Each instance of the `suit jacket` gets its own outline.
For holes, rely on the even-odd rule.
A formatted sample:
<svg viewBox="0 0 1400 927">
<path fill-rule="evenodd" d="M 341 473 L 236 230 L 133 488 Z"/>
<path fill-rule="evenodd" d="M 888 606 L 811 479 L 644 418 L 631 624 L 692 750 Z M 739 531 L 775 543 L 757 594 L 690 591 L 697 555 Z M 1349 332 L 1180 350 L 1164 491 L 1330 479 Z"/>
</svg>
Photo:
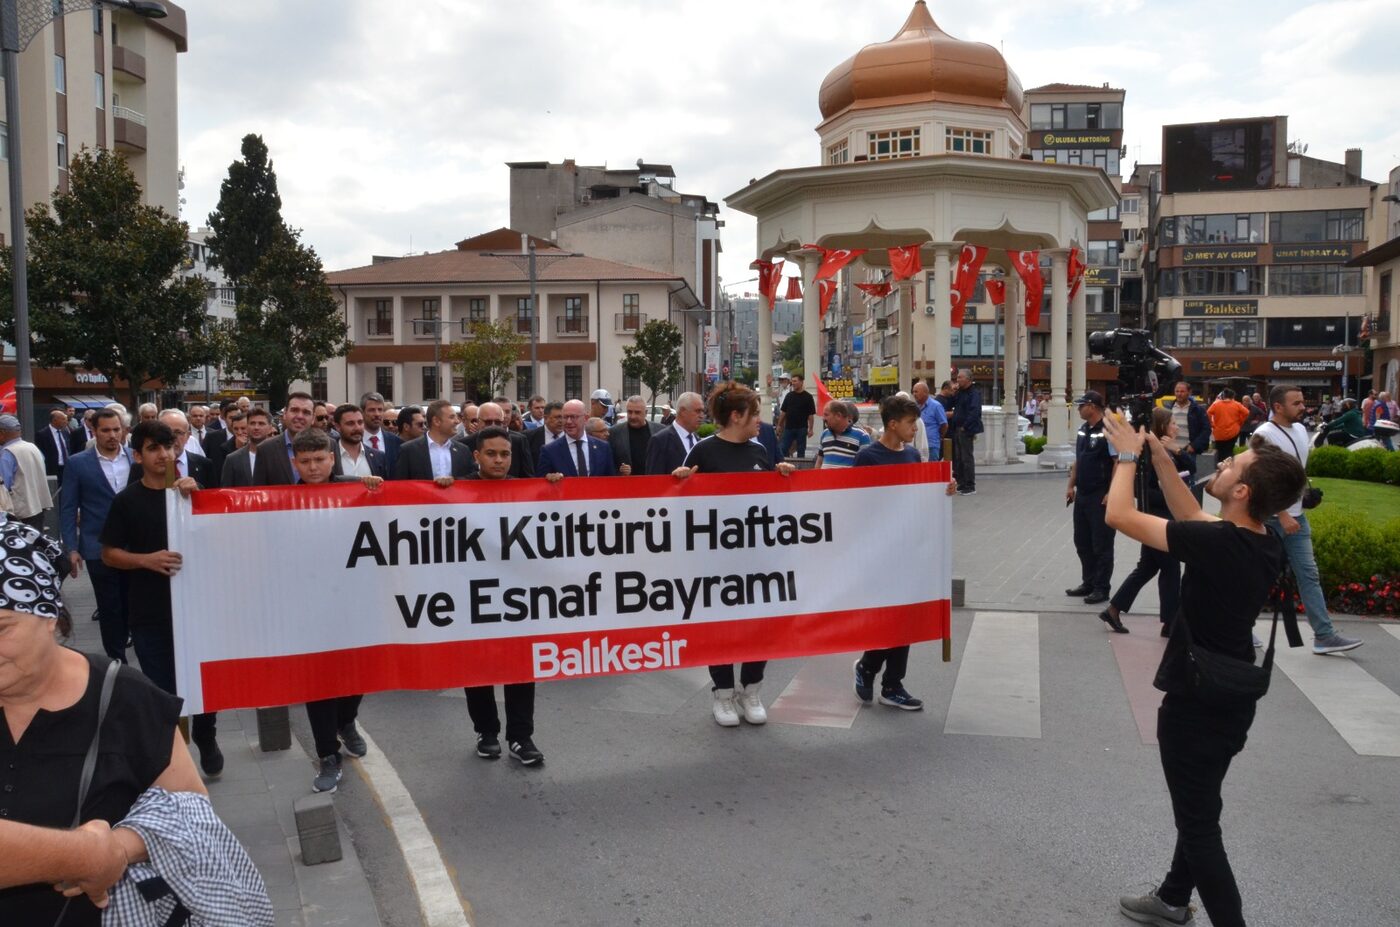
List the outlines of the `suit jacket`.
<svg viewBox="0 0 1400 927">
<path fill-rule="evenodd" d="M 388 468 L 386 456 L 384 452 L 374 450 L 366 444 L 362 444 L 361 452 L 366 458 L 372 475 L 386 479 L 390 478 L 390 472 Z M 338 438 L 336 444 L 336 463 L 334 471 L 335 476 L 343 476 L 343 468 L 340 458 L 341 447 Z M 359 479 L 352 475 L 348 479 Z"/>
<path fill-rule="evenodd" d="M 214 474 L 212 465 L 207 458 L 187 450 L 185 454 L 185 458 L 188 464 L 188 471 L 185 475 L 193 477 L 201 488 L 217 488 L 217 478 Z"/>
<path fill-rule="evenodd" d="M 246 445 L 242 448 L 232 450 L 224 457 L 220 470 L 220 476 L 219 485 L 223 488 L 239 488 L 257 485 L 254 481 L 254 475 L 249 464 L 250 450 L 250 445 Z"/>
<path fill-rule="evenodd" d="M 624 420 L 610 428 L 609 443 L 615 463 L 620 470 L 622 465 L 627 464 L 632 466 L 632 475 L 643 475 L 646 471 L 646 460 L 636 461 L 632 460 L 630 434 L 630 425 Z M 653 439 L 665 427 L 657 423 L 647 422 L 647 427 Z"/>
<path fill-rule="evenodd" d="M 251 486 L 292 485 L 296 480 L 291 462 L 285 450 L 285 434 L 275 434 L 270 436 L 258 446 Z"/>
<path fill-rule="evenodd" d="M 60 464 L 58 447 L 55 441 L 53 430 L 49 425 L 45 424 L 36 434 L 34 444 L 39 448 L 45 463 L 45 471 L 47 475 L 56 476 L 62 481 L 63 468 Z M 63 438 L 66 452 L 65 459 L 72 456 L 72 442 L 70 434 L 65 431 Z"/>
<path fill-rule="evenodd" d="M 678 434 L 675 427 L 667 426 L 664 431 L 654 436 L 649 444 L 646 469 L 647 475 L 656 475 L 669 474 L 682 465 L 687 457 L 689 450 Z M 701 440 L 697 434 L 695 444 Z"/>
<path fill-rule="evenodd" d="M 385 454 L 388 470 L 391 474 L 395 471 L 398 455 L 404 443 L 403 439 L 386 428 L 381 428 L 380 435 L 383 445 L 381 452 Z M 368 449 L 373 450 L 370 437 L 367 432 L 363 439 L 363 445 Z"/>
<path fill-rule="evenodd" d="M 206 436 L 204 445 L 206 458 L 212 466 L 211 478 L 215 481 L 210 488 L 221 486 L 225 459 L 236 450 L 233 437 L 226 432 L 210 430 Z"/>
<path fill-rule="evenodd" d="M 529 433 L 508 432 L 511 445 L 512 460 L 508 475 L 515 478 L 529 478 L 534 476 L 536 472 L 535 464 L 536 456 L 531 453 L 530 446 Z M 470 456 L 475 453 L 479 432 L 455 440 L 460 444 L 467 448 Z M 472 472 L 476 472 L 479 468 L 472 455 Z"/>
<path fill-rule="evenodd" d="M 539 474 L 543 472 L 540 468 L 540 454 L 549 435 L 548 429 L 542 425 L 525 433 L 525 438 L 528 458 L 532 466 L 533 472 Z"/>
<path fill-rule="evenodd" d="M 757 441 L 768 451 L 771 461 L 775 467 L 786 460 L 780 448 L 775 429 L 770 423 L 760 422 L 759 431 Z"/>
<path fill-rule="evenodd" d="M 84 560 L 101 559 L 100 535 L 115 494 L 102 469 L 96 450 L 85 450 L 70 458 L 66 467 L 68 479 L 59 497 L 60 509 L 60 530 L 65 549 L 78 551 Z M 121 451 L 132 462 L 128 482 L 140 479 L 141 473 L 128 448 L 122 447 Z"/>
<path fill-rule="evenodd" d="M 566 436 L 545 446 L 541 453 L 541 475 L 549 473 L 561 473 L 567 476 L 579 476 L 573 456 L 570 442 Z M 587 441 L 589 477 L 613 476 L 617 473 L 610 448 L 607 442 L 588 436 Z"/>
<path fill-rule="evenodd" d="M 428 439 L 426 435 L 400 444 L 396 461 L 392 470 L 392 480 L 430 480 L 434 478 L 428 446 Z M 476 470 L 471 452 L 462 443 L 455 440 L 449 440 L 448 445 L 451 453 L 452 475 L 454 479 L 463 479 Z"/>
</svg>

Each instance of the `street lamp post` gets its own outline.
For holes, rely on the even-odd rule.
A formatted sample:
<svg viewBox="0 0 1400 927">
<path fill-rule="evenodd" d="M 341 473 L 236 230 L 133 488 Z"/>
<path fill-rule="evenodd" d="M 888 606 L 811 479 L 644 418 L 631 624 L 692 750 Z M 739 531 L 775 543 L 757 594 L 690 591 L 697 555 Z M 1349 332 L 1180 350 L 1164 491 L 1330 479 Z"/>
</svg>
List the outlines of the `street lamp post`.
<svg viewBox="0 0 1400 927">
<path fill-rule="evenodd" d="M 122 9 L 147 18 L 164 18 L 168 13 L 163 4 L 152 0 L 63 0 L 57 13 L 51 0 L 0 0 L 0 71 L 3 75 L 8 133 L 8 157 L 12 259 L 12 297 L 15 325 L 16 378 L 16 406 L 24 439 L 31 440 L 34 436 L 33 407 L 33 388 L 28 310 L 27 253 L 21 161 L 22 140 L 18 80 L 18 56 L 51 21 L 69 13 L 100 7 Z"/>
<path fill-rule="evenodd" d="M 534 239 L 531 235 L 523 245 L 521 252 L 487 252 L 488 256 L 509 260 L 527 273 L 530 295 L 530 348 L 531 392 L 541 392 L 538 375 L 538 346 L 540 319 L 537 291 L 538 272 L 540 261 L 545 269 L 557 261 L 578 256 L 575 252 L 553 252 L 538 256 Z"/>
</svg>

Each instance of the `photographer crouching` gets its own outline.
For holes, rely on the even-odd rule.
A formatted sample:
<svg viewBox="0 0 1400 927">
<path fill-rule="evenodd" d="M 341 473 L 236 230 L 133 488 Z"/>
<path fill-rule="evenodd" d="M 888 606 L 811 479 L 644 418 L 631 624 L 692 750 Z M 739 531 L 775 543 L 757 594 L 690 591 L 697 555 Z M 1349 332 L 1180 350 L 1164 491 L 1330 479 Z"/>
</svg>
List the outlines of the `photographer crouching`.
<svg viewBox="0 0 1400 927">
<path fill-rule="evenodd" d="M 1157 925 L 1185 925 L 1194 919 L 1189 897 L 1196 890 L 1215 927 L 1245 925 L 1240 895 L 1223 843 L 1220 824 L 1223 780 L 1233 757 L 1242 750 L 1255 714 L 1255 701 L 1267 687 L 1267 671 L 1254 667 L 1253 627 L 1283 566 L 1282 542 L 1265 527 L 1265 521 L 1300 496 L 1307 480 L 1298 460 L 1258 440 L 1249 450 L 1223 460 L 1204 490 L 1221 503 L 1220 517 L 1204 513 L 1177 472 L 1177 466 L 1156 436 L 1132 429 L 1115 416 L 1105 417 L 1105 430 L 1118 455 L 1107 499 L 1107 523 L 1150 548 L 1167 552 L 1185 566 L 1178 616 L 1153 684 L 1166 693 L 1159 711 L 1157 732 L 1162 764 L 1178 835 L 1170 868 L 1160 887 L 1145 896 L 1120 898 L 1120 912 L 1136 922 Z M 1174 522 L 1135 509 L 1134 478 L 1137 462 L 1146 445 Z M 1242 677 L 1250 680 L 1250 692 L 1229 686 Z"/>
</svg>

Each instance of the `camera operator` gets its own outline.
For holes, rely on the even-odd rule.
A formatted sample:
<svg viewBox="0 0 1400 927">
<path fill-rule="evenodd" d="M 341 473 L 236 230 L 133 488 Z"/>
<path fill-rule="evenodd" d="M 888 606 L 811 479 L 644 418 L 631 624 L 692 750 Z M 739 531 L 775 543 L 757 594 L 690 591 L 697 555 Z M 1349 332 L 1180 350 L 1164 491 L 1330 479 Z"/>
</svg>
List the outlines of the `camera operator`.
<svg viewBox="0 0 1400 927">
<path fill-rule="evenodd" d="M 1104 434 L 1105 402 L 1102 394 L 1091 390 L 1075 401 L 1083 423 L 1077 434 L 1075 463 L 1071 466 L 1065 498 L 1067 504 L 1073 504 L 1073 541 L 1081 566 L 1081 584 L 1065 591 L 1067 596 L 1084 597 L 1085 604 L 1096 604 L 1108 601 L 1113 569 L 1115 532 L 1105 522 L 1105 501 L 1113 470 L 1112 458 L 1117 454 Z M 1115 631 L 1127 632 L 1116 619 L 1109 623 Z"/>
<path fill-rule="evenodd" d="M 1218 703 L 1204 699 L 1192 678 L 1191 646 L 1252 665 L 1255 656 L 1251 632 L 1284 561 L 1282 544 L 1263 522 L 1301 494 L 1307 480 L 1299 461 L 1262 441 L 1243 453 L 1223 459 L 1205 491 L 1221 502 L 1220 518 L 1204 513 L 1177 474 L 1176 465 L 1157 438 L 1134 430 L 1117 420 L 1108 420 L 1104 430 L 1119 454 L 1107 500 L 1108 523 L 1141 543 L 1170 554 L 1185 565 L 1181 605 L 1153 685 L 1166 692 L 1159 710 L 1157 731 L 1162 765 L 1178 833 L 1170 870 L 1160 886 L 1148 895 L 1121 897 L 1120 911 L 1136 921 L 1154 924 L 1186 924 L 1194 920 L 1189 901 L 1194 888 L 1215 927 L 1240 927 L 1245 924 L 1240 895 L 1221 836 L 1222 782 L 1233 757 L 1242 750 L 1255 714 L 1255 702 Z M 1135 510 L 1133 497 L 1134 474 L 1145 440 L 1173 521 Z"/>
</svg>

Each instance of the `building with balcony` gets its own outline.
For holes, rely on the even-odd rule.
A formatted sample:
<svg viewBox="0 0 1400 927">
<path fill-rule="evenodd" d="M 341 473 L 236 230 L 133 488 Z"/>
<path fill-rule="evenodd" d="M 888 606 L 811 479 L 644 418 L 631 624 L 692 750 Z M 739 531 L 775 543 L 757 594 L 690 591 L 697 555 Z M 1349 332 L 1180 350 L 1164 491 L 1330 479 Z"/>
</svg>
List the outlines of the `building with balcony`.
<svg viewBox="0 0 1400 927">
<path fill-rule="evenodd" d="M 506 393 L 522 400 L 537 392 L 555 399 L 586 398 L 595 388 L 607 388 L 615 398 L 643 392 L 640 384 L 621 374 L 622 348 L 634 341 L 636 331 L 652 319 L 670 319 L 688 334 L 682 351 L 693 371 L 703 352 L 694 327 L 680 324 L 688 312 L 694 314 L 696 298 L 688 283 L 679 276 L 568 251 L 536 237 L 538 322 L 537 353 L 540 383 L 532 382 L 528 339 L 533 315 L 527 269 L 529 236 L 506 228 L 460 241 L 453 250 L 399 258 L 376 259 L 371 265 L 328 273 L 328 282 L 339 299 L 355 345 L 347 357 L 331 360 L 312 385 L 330 399 L 343 402 L 375 389 L 395 405 L 464 397 L 464 385 L 452 375 L 441 348 L 471 338 L 472 322 L 509 322 L 526 340 Z"/>
<path fill-rule="evenodd" d="M 1360 333 L 1362 346 L 1370 349 L 1371 365 L 1363 375 L 1363 392 L 1366 387 L 1387 392 L 1393 400 L 1400 396 L 1400 327 L 1396 318 L 1396 293 L 1400 286 L 1400 165 L 1391 170 L 1380 205 L 1385 225 L 1384 240 L 1366 252 L 1348 262 L 1347 267 L 1363 268 L 1367 276 L 1364 287 L 1367 294 L 1367 317 Z"/>
</svg>

